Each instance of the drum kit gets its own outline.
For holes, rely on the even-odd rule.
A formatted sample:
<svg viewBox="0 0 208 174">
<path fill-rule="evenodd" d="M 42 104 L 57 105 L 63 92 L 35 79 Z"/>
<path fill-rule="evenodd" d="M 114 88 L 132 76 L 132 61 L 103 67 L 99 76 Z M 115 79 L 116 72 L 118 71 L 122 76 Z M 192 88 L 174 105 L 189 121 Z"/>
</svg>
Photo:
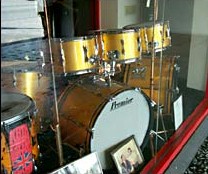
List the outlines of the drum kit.
<svg viewBox="0 0 208 174">
<path fill-rule="evenodd" d="M 59 121 L 62 141 L 83 154 L 97 151 L 102 167 L 106 169 L 112 166 L 109 153 L 115 144 L 132 135 L 135 135 L 136 140 L 142 149 L 146 146 L 150 130 L 153 126 L 153 105 L 157 104 L 158 98 L 150 98 L 149 93 L 151 91 L 150 84 L 150 65 L 151 61 L 150 56 L 152 51 L 159 52 L 163 51 L 171 46 L 171 40 L 169 22 L 157 22 L 154 27 L 149 23 L 129 25 L 119 29 L 111 29 L 90 31 L 88 36 L 69 38 L 53 39 L 51 43 L 53 59 L 55 73 L 63 73 L 70 82 L 70 77 L 75 76 L 80 77 L 74 83 L 66 87 L 57 99 L 59 115 Z M 1 109 L 2 116 L 1 125 L 1 149 L 3 161 L 1 163 L 4 170 L 9 172 L 22 167 L 22 165 L 17 163 L 20 156 L 14 150 L 26 154 L 24 160 L 29 157 L 25 164 L 24 170 L 32 171 L 32 167 L 38 155 L 38 145 L 36 139 L 36 133 L 33 128 L 34 123 L 33 121 L 36 114 L 36 106 L 34 101 L 28 96 L 16 93 L 7 93 L 3 93 Z M 167 112 L 170 112 L 172 99 L 170 94 L 173 87 L 173 74 L 175 66 L 175 58 L 164 58 L 163 62 L 164 70 L 162 76 L 162 95 L 160 104 L 165 106 Z M 159 73 L 156 73 L 156 80 L 154 94 L 158 94 Z M 123 78 L 120 82 L 112 79 L 122 72 Z M 155 57 L 156 67 L 156 71 L 158 71 L 159 59 Z M 22 139 L 19 142 L 18 138 Z"/>
</svg>

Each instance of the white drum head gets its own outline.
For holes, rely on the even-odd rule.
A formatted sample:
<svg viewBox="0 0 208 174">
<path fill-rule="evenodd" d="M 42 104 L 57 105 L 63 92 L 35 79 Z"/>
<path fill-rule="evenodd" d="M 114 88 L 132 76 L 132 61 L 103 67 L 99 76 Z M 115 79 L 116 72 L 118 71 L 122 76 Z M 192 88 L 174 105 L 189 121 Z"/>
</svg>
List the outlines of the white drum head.
<svg viewBox="0 0 208 174">
<path fill-rule="evenodd" d="M 132 135 L 134 135 L 137 143 L 140 147 L 144 142 L 144 140 L 148 132 L 151 117 L 150 104 L 145 97 L 140 91 L 132 89 L 128 89 L 120 93 L 115 96 L 111 96 L 114 98 L 110 101 L 106 102 L 106 105 L 101 109 L 100 113 L 95 122 L 93 129 L 93 133 L 90 144 L 91 152 L 97 151 L 101 165 L 103 169 L 108 169 L 112 167 L 112 160 L 110 154 L 112 147 Z"/>
<path fill-rule="evenodd" d="M 19 93 L 11 92 L 1 91 L 1 125 L 6 124 L 12 124 L 27 117 L 32 115 L 34 113 L 35 105 L 34 101 L 29 96 Z"/>
</svg>

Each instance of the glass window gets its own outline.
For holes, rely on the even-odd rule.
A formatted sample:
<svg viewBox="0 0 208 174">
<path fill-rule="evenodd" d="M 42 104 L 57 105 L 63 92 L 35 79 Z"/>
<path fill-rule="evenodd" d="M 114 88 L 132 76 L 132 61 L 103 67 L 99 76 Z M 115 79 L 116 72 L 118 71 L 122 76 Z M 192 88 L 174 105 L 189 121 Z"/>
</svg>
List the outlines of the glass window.
<svg viewBox="0 0 208 174">
<path fill-rule="evenodd" d="M 38 173 L 46 173 L 59 168 L 60 164 L 66 164 L 78 159 L 91 152 L 97 151 L 100 162 L 104 172 L 121 170 L 118 165 L 113 163 L 111 152 L 115 146 L 133 135 L 138 146 L 139 152 L 145 158 L 142 164 L 137 165 L 136 171 L 142 171 L 155 154 L 161 150 L 179 128 L 186 121 L 207 95 L 208 49 L 208 18 L 207 10 L 208 1 L 204 0 L 108 0 L 18 0 L 2 0 L 1 5 L 1 90 L 2 97 L 1 106 L 2 119 L 1 123 L 3 140 L 1 145 L 9 149 L 12 144 L 7 144 L 14 134 L 31 140 L 31 147 L 26 147 L 23 143 L 16 146 L 17 154 L 2 152 L 4 156 L 10 156 L 2 161 L 2 170 L 10 172 L 20 166 L 14 164 L 17 157 L 29 150 L 36 163 L 31 168 L 25 166 L 24 170 L 32 170 L 36 168 Z M 29 129 L 29 135 L 22 125 L 26 124 Z M 12 168 L 8 163 L 10 159 Z M 120 159 L 116 159 L 119 165 Z"/>
</svg>

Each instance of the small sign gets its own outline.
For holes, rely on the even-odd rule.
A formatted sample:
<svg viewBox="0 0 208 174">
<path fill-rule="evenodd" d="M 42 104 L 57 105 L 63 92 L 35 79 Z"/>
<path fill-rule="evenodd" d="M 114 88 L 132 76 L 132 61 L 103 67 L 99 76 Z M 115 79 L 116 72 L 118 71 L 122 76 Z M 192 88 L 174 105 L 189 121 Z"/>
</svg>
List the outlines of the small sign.
<svg viewBox="0 0 208 174">
<path fill-rule="evenodd" d="M 180 126 L 183 121 L 183 109 L 182 98 L 182 94 L 174 103 L 174 116 L 175 130 L 177 130 L 179 126 Z"/>
</svg>

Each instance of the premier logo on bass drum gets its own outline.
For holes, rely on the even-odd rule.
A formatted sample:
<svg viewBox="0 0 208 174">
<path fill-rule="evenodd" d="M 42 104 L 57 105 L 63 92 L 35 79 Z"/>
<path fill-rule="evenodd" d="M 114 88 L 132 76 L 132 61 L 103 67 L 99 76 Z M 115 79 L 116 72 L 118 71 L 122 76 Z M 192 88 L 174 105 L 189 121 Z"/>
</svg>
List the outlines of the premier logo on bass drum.
<svg viewBox="0 0 208 174">
<path fill-rule="evenodd" d="M 127 99 L 120 102 L 115 101 L 112 103 L 110 111 L 117 109 L 125 105 L 132 103 L 133 99 L 133 98 L 128 99 L 130 98 L 125 98 Z"/>
</svg>

